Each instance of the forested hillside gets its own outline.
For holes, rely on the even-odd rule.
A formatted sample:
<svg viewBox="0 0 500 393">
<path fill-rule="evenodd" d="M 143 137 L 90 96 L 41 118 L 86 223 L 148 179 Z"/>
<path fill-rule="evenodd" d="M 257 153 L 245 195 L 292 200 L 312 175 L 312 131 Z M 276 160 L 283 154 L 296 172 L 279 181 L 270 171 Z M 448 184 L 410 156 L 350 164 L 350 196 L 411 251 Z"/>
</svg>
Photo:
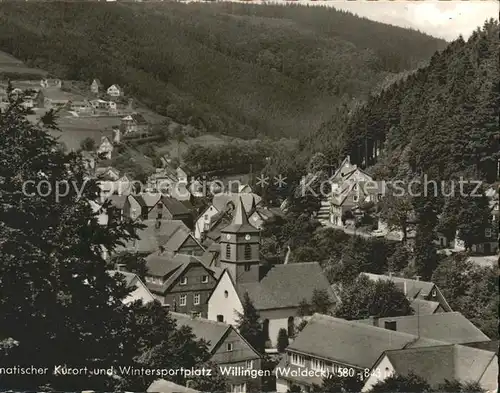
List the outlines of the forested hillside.
<svg viewBox="0 0 500 393">
<path fill-rule="evenodd" d="M 127 94 L 138 96 L 153 109 L 180 122 L 192 124 L 208 131 L 243 137 L 268 136 L 299 136 L 316 129 L 331 116 L 332 108 L 341 101 L 363 98 L 400 72 L 415 68 L 445 46 L 445 42 L 418 32 L 373 22 L 333 8 L 222 3 L 212 4 L 135 4 L 65 3 L 50 2 L 46 3 L 0 3 L 0 48 L 34 66 L 45 69 L 65 79 L 91 80 L 97 77 L 106 84 L 118 83 L 125 88 Z"/>
<path fill-rule="evenodd" d="M 460 38 L 453 42 L 443 51 L 434 55 L 428 66 L 421 68 L 377 95 L 372 96 L 366 104 L 357 108 L 339 107 L 331 119 L 304 143 L 308 150 L 325 152 L 334 163 L 339 158 L 338 152 L 349 154 L 354 162 L 368 166 L 375 164 L 372 171 L 382 178 L 411 178 L 425 173 L 431 179 L 446 179 L 466 175 L 491 182 L 496 180 L 499 153 L 498 124 L 499 84 L 500 77 L 498 59 L 499 31 L 498 22 L 491 20 L 475 32 L 467 42 Z M 381 155 L 376 157 L 376 150 L 381 150 Z"/>
</svg>

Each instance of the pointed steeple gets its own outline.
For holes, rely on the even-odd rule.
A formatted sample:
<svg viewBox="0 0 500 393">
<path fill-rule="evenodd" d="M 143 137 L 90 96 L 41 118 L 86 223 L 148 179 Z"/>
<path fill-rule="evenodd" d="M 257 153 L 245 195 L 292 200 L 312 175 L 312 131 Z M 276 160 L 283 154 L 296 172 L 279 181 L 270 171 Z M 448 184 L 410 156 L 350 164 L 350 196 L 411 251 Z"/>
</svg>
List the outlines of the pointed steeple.
<svg viewBox="0 0 500 393">
<path fill-rule="evenodd" d="M 258 233 L 259 229 L 256 228 L 249 223 L 248 219 L 241 197 L 237 198 L 235 212 L 231 224 L 223 229 L 221 232 L 228 233 Z"/>
</svg>

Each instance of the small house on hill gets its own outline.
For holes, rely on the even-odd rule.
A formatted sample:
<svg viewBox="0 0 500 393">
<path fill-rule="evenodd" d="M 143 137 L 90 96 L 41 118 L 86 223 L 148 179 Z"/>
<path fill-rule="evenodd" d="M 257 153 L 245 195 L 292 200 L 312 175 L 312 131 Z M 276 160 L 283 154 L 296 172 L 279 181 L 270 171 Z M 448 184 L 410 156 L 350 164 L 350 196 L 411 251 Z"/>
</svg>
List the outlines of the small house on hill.
<svg viewBox="0 0 500 393">
<path fill-rule="evenodd" d="M 119 85 L 115 84 L 114 84 L 107 89 L 107 94 L 112 97 L 119 97 L 124 95 L 123 90 Z"/>
<path fill-rule="evenodd" d="M 227 324 L 189 315 L 172 312 L 172 317 L 176 319 L 178 326 L 186 326 L 190 328 L 197 339 L 201 339 L 208 343 L 208 350 L 211 355 L 210 360 L 219 366 L 222 371 L 228 371 L 227 392 L 233 392 L 260 391 L 261 385 L 261 380 L 259 377 L 255 378 L 250 375 L 240 375 L 236 372 L 231 373 L 232 370 L 236 371 L 240 369 L 248 370 L 249 372 L 261 370 L 261 356 L 245 339 L 235 328 Z"/>
<path fill-rule="evenodd" d="M 135 133 L 141 133 L 141 134 L 149 132 L 149 124 L 141 113 L 133 113 L 122 118 L 121 121 L 120 129 L 124 135 Z"/>
<path fill-rule="evenodd" d="M 95 94 L 99 94 L 102 91 L 104 87 L 102 83 L 101 83 L 99 79 L 94 79 L 91 84 L 90 87 L 90 89 L 91 93 Z"/>
</svg>

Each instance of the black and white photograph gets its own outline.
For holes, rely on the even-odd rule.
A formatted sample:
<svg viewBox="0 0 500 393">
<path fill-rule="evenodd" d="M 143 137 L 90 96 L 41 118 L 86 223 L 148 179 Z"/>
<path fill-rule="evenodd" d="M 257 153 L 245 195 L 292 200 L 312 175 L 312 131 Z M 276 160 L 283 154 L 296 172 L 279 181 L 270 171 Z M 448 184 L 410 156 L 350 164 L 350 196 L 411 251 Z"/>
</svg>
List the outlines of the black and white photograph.
<svg viewBox="0 0 500 393">
<path fill-rule="evenodd" d="M 444 1 L 434 0 L 136 0 L 0 0 L 0 393 L 497 393 L 499 330 L 500 53 L 499 2 L 495 0 Z"/>
</svg>

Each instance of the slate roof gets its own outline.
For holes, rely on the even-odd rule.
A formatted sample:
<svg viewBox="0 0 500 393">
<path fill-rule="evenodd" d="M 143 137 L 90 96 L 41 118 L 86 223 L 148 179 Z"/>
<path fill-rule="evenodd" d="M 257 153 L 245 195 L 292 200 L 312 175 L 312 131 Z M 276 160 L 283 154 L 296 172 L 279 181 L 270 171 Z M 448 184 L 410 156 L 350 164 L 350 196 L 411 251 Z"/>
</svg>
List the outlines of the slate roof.
<svg viewBox="0 0 500 393">
<path fill-rule="evenodd" d="M 384 328 L 385 322 L 392 321 L 396 321 L 396 331 L 402 332 L 422 337 L 438 340 L 452 344 L 462 344 L 472 342 L 488 341 L 490 339 L 459 312 L 443 312 L 434 314 L 405 316 L 388 318 L 380 318 L 375 320 L 378 327 Z M 355 322 L 366 324 L 374 324 L 374 319 L 364 319 Z"/>
<path fill-rule="evenodd" d="M 236 208 L 236 203 L 241 197 L 247 216 L 251 211 L 253 205 L 257 206 L 261 203 L 262 199 L 259 195 L 252 193 L 220 193 L 215 195 L 214 196 L 212 202 L 213 205 L 219 212 L 224 211 L 228 208 L 228 203 L 232 202 Z"/>
<path fill-rule="evenodd" d="M 439 341 L 427 339 L 404 333 L 389 330 L 364 324 L 319 314 L 314 314 L 304 328 L 289 346 L 287 350 L 306 354 L 361 368 L 371 368 L 383 352 L 390 349 L 400 349 L 408 347 L 433 346 L 447 344 Z"/>
<path fill-rule="evenodd" d="M 417 298 L 412 300 L 411 305 L 412 309 L 414 310 L 415 314 L 423 315 L 434 314 L 437 309 L 440 306 L 439 302 L 436 302 Z"/>
<path fill-rule="evenodd" d="M 161 198 L 162 197 L 161 193 L 143 193 L 143 194 L 135 196 L 135 198 L 139 204 L 143 207 L 147 207 L 151 208 L 155 206 Z"/>
<path fill-rule="evenodd" d="M 184 386 L 173 383 L 173 382 L 162 379 L 159 379 L 150 384 L 147 390 L 147 393 L 200 393 L 199 391 L 194 389 L 188 388 Z"/>
<path fill-rule="evenodd" d="M 243 202 L 241 197 L 236 202 L 236 208 L 231 224 L 221 230 L 221 232 L 226 233 L 259 233 L 260 230 L 251 225 L 248 220 L 247 214 L 244 207 Z"/>
<path fill-rule="evenodd" d="M 218 343 L 223 339 L 227 332 L 231 329 L 231 325 L 198 317 L 194 318 L 189 315 L 174 312 L 170 312 L 170 315 L 177 320 L 177 326 L 187 326 L 191 328 L 193 333 L 197 339 L 202 339 L 208 343 L 208 349 L 210 353 L 215 349 Z"/>
<path fill-rule="evenodd" d="M 178 252 L 181 247 L 186 241 L 189 238 L 191 238 L 198 244 L 202 251 L 204 250 L 203 246 L 198 242 L 190 232 L 179 226 L 179 229 L 173 233 L 171 237 L 168 240 L 163 246 L 165 251 L 169 251 L 174 253 Z"/>
<path fill-rule="evenodd" d="M 409 298 L 416 298 L 417 296 L 424 297 L 428 296 L 431 292 L 435 285 L 434 283 L 430 282 L 399 277 L 393 276 L 381 275 L 362 272 L 364 273 L 360 273 L 365 275 L 373 281 L 384 280 L 393 281 L 401 290 L 404 286 L 405 281 L 406 283 L 406 296 Z"/>
<path fill-rule="evenodd" d="M 126 202 L 127 198 L 127 196 L 125 195 L 112 195 L 106 199 L 108 199 L 111 201 L 111 205 L 121 210 L 123 210 L 125 202 Z"/>
<path fill-rule="evenodd" d="M 145 220 L 140 223 L 146 225 L 146 228 L 137 230 L 137 233 L 139 240 L 134 239 L 126 243 L 124 247 L 120 246 L 116 248 L 116 253 L 130 251 L 128 252 L 148 253 L 148 254 L 159 250 L 161 246 L 164 246 L 175 232 L 181 228 L 189 233 L 189 230 L 183 222 L 179 220 L 160 220 L 161 226 L 157 228 L 156 220 Z"/>
<path fill-rule="evenodd" d="M 479 381 L 492 361 L 497 362 L 495 353 L 460 345 L 445 345 L 423 348 L 413 348 L 398 350 L 391 350 L 386 352 L 387 357 L 393 366 L 397 374 L 403 375 L 407 375 L 411 372 L 423 377 L 433 388 L 447 380 L 458 380 L 464 382 Z"/>
<path fill-rule="evenodd" d="M 154 253 L 146 256 L 146 265 L 148 269 L 148 274 L 154 276 L 166 278 L 163 285 L 147 283 L 148 288 L 154 292 L 164 294 L 176 280 L 191 264 L 200 264 L 206 267 L 199 258 L 191 255 L 166 253 L 158 254 L 160 253 Z M 213 274 L 211 270 L 207 268 L 207 272 Z"/>
<path fill-rule="evenodd" d="M 324 290 L 331 296 L 332 300 L 336 298 L 320 266 L 317 262 L 305 262 L 301 263 L 282 264 L 273 266 L 259 282 L 249 283 L 241 283 L 237 284 L 237 290 L 241 298 L 247 292 L 257 310 L 275 309 L 293 307 L 297 307 L 303 299 L 310 300 L 315 289 L 320 290 Z"/>
<path fill-rule="evenodd" d="M 190 214 L 190 212 L 184 204 L 180 201 L 176 199 L 171 197 L 163 196 L 161 199 L 161 201 L 168 210 L 174 215 L 183 215 Z"/>
</svg>

